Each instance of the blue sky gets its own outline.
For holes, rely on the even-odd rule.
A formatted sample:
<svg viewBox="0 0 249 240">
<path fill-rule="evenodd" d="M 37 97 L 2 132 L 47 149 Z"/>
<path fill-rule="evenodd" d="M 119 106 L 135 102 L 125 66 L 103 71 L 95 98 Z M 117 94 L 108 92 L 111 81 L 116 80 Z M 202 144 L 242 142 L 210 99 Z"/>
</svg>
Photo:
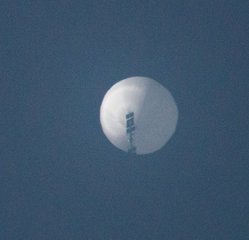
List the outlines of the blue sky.
<svg viewBox="0 0 249 240">
<path fill-rule="evenodd" d="M 199 1 L 195 0 L 185 1 L 114 1 L 4 1 L 0 3 L 0 187 L 0 239 L 36 239 L 147 240 L 187 240 L 229 239 L 242 240 L 249 238 L 249 150 L 248 143 L 249 43 L 249 5 L 248 1 Z M 176 134 L 162 150 L 150 155 L 133 157 L 120 151 L 110 144 L 102 132 L 99 120 L 99 108 L 106 91 L 117 81 L 135 75 L 152 77 L 171 91 L 179 107 L 179 120 Z"/>
</svg>

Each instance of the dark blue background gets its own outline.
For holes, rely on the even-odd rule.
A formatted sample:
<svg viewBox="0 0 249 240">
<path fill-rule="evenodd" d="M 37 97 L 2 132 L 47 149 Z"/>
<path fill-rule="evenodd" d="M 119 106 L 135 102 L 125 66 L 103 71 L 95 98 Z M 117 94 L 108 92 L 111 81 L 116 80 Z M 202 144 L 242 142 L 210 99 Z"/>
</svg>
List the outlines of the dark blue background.
<svg viewBox="0 0 249 240">
<path fill-rule="evenodd" d="M 101 1 L 86 0 L 82 1 L 13 1 L 1 0 L 0 5 L 0 239 L 7 240 L 62 239 L 121 240 L 231 240 L 249 239 L 249 151 L 248 142 L 249 96 L 249 2 L 245 0 L 191 1 L 170 0 L 160 1 L 117 0 Z M 99 121 L 99 108 L 105 93 L 117 81 L 135 75 L 152 77 L 167 87 L 176 99 L 180 112 L 177 130 L 171 141 L 162 150 L 150 155 L 133 157 L 120 151 L 110 144 L 103 134 Z"/>
</svg>

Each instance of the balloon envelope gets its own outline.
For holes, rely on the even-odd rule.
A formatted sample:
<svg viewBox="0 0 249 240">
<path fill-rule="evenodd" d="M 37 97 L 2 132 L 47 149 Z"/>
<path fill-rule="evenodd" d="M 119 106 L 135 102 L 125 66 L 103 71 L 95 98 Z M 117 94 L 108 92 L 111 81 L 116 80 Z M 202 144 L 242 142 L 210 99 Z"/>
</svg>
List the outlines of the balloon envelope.
<svg viewBox="0 0 249 240">
<path fill-rule="evenodd" d="M 100 120 L 102 127 L 104 133 L 111 143 L 121 150 L 128 152 L 131 145 L 136 148 L 136 154 L 147 154 L 158 150 L 163 147 L 173 134 L 176 128 L 178 116 L 178 110 L 175 102 L 172 96 L 168 90 L 160 84 L 154 80 L 146 77 L 131 77 L 118 82 L 110 88 L 104 97 L 100 110 Z M 134 128 L 130 134 L 126 127 L 131 123 Z M 126 119 L 129 114 L 132 114 L 132 121 Z"/>
</svg>

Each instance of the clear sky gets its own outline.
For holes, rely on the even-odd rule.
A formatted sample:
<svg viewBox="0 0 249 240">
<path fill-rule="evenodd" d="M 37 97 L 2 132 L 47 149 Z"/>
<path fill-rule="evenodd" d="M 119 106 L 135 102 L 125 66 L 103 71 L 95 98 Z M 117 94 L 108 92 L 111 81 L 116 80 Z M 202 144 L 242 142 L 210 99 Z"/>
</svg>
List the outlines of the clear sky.
<svg viewBox="0 0 249 240">
<path fill-rule="evenodd" d="M 0 7 L 0 239 L 7 240 L 82 240 L 243 240 L 249 238 L 249 140 L 248 135 L 249 103 L 249 2 L 245 0 L 196 0 L 182 1 L 178 0 L 150 1 L 135 0 L 33 1 L 1 0 Z M 110 144 L 102 132 L 99 120 L 99 108 L 106 91 L 117 81 L 134 75 L 147 76 L 153 78 L 168 88 L 174 96 L 179 108 L 179 120 L 176 133 L 163 149 L 151 155 L 133 157 L 119 150 Z"/>
</svg>

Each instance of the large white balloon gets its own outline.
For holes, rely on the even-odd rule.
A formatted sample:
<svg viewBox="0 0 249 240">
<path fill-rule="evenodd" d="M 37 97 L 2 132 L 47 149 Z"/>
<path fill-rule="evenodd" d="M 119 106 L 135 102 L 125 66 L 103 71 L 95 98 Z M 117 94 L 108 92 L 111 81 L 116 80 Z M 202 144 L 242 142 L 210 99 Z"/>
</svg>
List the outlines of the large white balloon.
<svg viewBox="0 0 249 240">
<path fill-rule="evenodd" d="M 110 88 L 104 97 L 100 111 L 100 120 L 102 127 L 104 133 L 111 143 L 121 150 L 128 152 L 132 146 L 135 150 L 136 154 L 147 154 L 158 150 L 164 146 L 171 137 L 175 131 L 178 117 L 178 110 L 174 99 L 168 90 L 160 84 L 154 80 L 146 77 L 131 77 L 118 82 Z M 131 131 L 126 129 L 132 127 Z"/>
</svg>

